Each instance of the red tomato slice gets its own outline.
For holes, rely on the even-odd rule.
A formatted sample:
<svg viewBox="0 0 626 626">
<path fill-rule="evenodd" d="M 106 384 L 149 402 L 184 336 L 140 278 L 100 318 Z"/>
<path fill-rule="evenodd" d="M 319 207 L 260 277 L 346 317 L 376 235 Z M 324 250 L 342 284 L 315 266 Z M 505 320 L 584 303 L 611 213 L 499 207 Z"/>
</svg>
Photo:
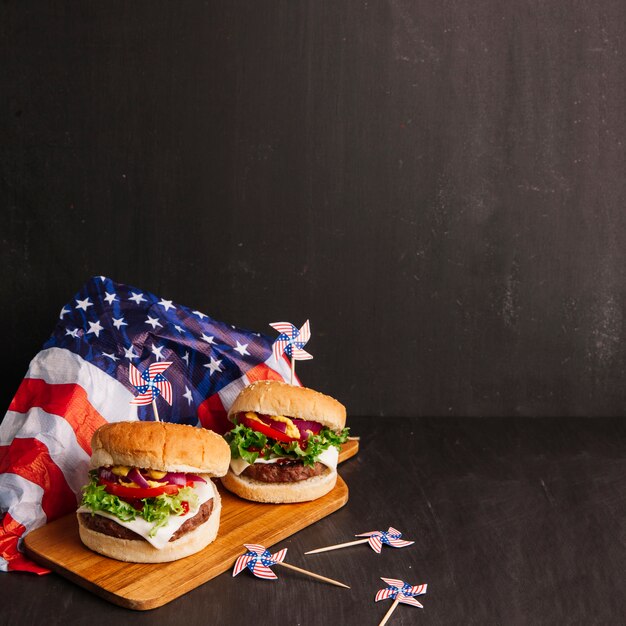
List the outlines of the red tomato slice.
<svg viewBox="0 0 626 626">
<path fill-rule="evenodd" d="M 99 478 L 99 483 L 104 486 L 106 491 L 111 494 L 122 498 L 139 499 L 154 497 L 164 494 L 171 495 L 177 493 L 180 488 L 178 485 L 172 485 L 168 484 L 160 487 L 140 488 L 128 487 Z"/>
<path fill-rule="evenodd" d="M 297 439 L 290 437 L 281 431 L 277 430 L 266 424 L 259 421 L 247 419 L 244 415 L 240 419 L 243 425 L 263 434 L 272 439 L 283 442 L 297 441 Z"/>
</svg>

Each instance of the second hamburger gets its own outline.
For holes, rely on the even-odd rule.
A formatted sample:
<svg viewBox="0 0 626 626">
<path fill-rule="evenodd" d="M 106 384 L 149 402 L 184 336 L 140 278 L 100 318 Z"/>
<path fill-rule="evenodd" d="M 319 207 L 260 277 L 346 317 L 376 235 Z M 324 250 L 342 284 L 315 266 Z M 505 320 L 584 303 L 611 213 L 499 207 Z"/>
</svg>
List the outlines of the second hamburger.
<svg viewBox="0 0 626 626">
<path fill-rule="evenodd" d="M 339 448 L 348 438 L 345 407 L 333 398 L 313 390 L 276 381 L 259 381 L 242 390 L 229 411 L 229 418 L 236 426 L 225 435 L 232 451 L 229 472 L 220 479 L 225 488 L 243 498 L 257 502 L 280 503 L 300 502 L 317 499 L 332 490 L 336 483 Z"/>
</svg>

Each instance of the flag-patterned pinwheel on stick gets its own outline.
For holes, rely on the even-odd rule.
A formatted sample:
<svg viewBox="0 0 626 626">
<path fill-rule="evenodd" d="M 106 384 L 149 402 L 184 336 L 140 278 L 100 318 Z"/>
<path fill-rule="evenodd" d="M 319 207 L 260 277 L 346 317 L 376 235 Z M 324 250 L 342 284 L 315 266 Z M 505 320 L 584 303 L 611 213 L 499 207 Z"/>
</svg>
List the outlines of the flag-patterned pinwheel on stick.
<svg viewBox="0 0 626 626">
<path fill-rule="evenodd" d="M 383 544 L 396 548 L 402 548 L 413 544 L 414 542 L 401 539 L 402 533 L 390 526 L 387 531 L 373 531 L 356 535 L 358 537 L 368 537 L 367 542 L 374 551 L 380 554 L 381 553 Z"/>
<path fill-rule="evenodd" d="M 347 585 L 335 580 L 286 563 L 284 561 L 287 551 L 287 547 L 272 555 L 264 546 L 257 544 L 243 544 L 248 551 L 237 558 L 233 571 L 233 577 L 237 575 L 242 571 L 247 568 L 257 577 L 267 580 L 276 580 L 277 576 L 270 568 L 275 565 L 279 565 L 297 572 L 333 585 L 350 589 Z"/>
<path fill-rule="evenodd" d="M 401 539 L 402 533 L 394 528 L 390 526 L 387 531 L 373 531 L 354 535 L 358 537 L 366 537 L 368 538 L 328 546 L 308 551 L 304 554 L 313 554 L 352 546 L 365 543 L 368 543 L 373 550 L 379 554 L 381 553 L 383 544 L 391 546 L 395 548 L 402 548 L 413 544 L 414 542 Z"/>
<path fill-rule="evenodd" d="M 422 595 L 427 592 L 427 584 L 417 585 L 413 586 L 401 580 L 381 577 L 382 580 L 389 586 L 379 590 L 375 597 L 375 602 L 391 598 L 395 600 L 379 624 L 379 626 L 384 626 L 399 603 L 407 604 L 423 609 L 423 605 L 417 600 L 415 596 Z"/>
<path fill-rule="evenodd" d="M 146 405 L 152 403 L 160 396 L 170 405 L 172 405 L 172 388 L 170 383 L 162 373 L 173 363 L 170 361 L 163 361 L 151 364 L 142 374 L 132 363 L 129 363 L 129 380 L 139 393 L 130 403 L 136 405 Z"/>
<path fill-rule="evenodd" d="M 295 360 L 309 360 L 314 357 L 303 349 L 310 338 L 311 334 L 309 319 L 299 329 L 289 322 L 280 322 L 270 323 L 270 326 L 280 333 L 273 345 L 273 355 L 277 362 L 281 358 L 283 353 L 287 354 L 291 361 L 291 383 L 293 386 L 295 374 Z"/>
<path fill-rule="evenodd" d="M 264 546 L 257 544 L 243 544 L 248 551 L 237 558 L 233 572 L 233 577 L 237 575 L 246 568 L 248 569 L 257 577 L 268 580 L 276 580 L 278 576 L 269 568 L 283 561 L 288 550 L 285 548 L 272 555 Z"/>
<path fill-rule="evenodd" d="M 397 599 L 401 603 L 409 604 L 423 609 L 423 605 L 414 597 L 427 593 L 427 584 L 412 586 L 401 580 L 381 577 L 389 586 L 378 591 L 375 598 L 376 602 L 390 598 Z"/>
</svg>

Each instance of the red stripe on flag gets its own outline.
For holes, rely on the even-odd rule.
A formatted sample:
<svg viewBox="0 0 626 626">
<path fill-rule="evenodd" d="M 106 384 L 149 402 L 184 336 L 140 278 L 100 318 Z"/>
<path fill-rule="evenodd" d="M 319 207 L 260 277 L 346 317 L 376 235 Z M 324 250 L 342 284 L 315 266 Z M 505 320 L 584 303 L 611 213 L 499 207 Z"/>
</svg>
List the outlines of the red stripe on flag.
<svg viewBox="0 0 626 626">
<path fill-rule="evenodd" d="M 43 489 L 42 502 L 42 508 L 49 522 L 76 509 L 76 498 L 66 481 L 62 472 L 52 459 L 45 444 L 35 438 L 16 438 L 7 446 L 0 446 L 0 473 L 9 472 L 20 476 L 38 485 Z"/>
<path fill-rule="evenodd" d="M 49 413 L 63 417 L 72 427 L 76 435 L 77 441 L 86 453 L 91 455 L 91 437 L 96 429 L 107 422 L 90 403 L 86 392 L 81 386 L 74 384 L 50 384 L 41 379 L 26 378 L 22 381 L 8 410 L 26 414 L 32 407 L 38 407 Z"/>
<path fill-rule="evenodd" d="M 272 369 L 264 363 L 262 363 L 253 367 L 245 373 L 245 374 L 251 384 L 252 383 L 261 380 L 273 380 L 284 381 L 283 377 L 279 373 Z"/>
<path fill-rule="evenodd" d="M 217 392 L 208 398 L 199 405 L 197 409 L 198 418 L 203 427 L 214 431 L 219 434 L 223 434 L 232 428 L 233 425 L 229 422 L 226 411 Z"/>
<path fill-rule="evenodd" d="M 17 547 L 19 538 L 25 533 L 25 527 L 13 519 L 11 515 L 7 512 L 2 520 L 0 527 L 0 557 L 4 558 L 8 563 L 8 569 L 11 571 L 24 571 L 34 573 L 40 575 L 50 573 L 50 570 L 39 566 L 26 558 L 19 552 Z"/>
</svg>

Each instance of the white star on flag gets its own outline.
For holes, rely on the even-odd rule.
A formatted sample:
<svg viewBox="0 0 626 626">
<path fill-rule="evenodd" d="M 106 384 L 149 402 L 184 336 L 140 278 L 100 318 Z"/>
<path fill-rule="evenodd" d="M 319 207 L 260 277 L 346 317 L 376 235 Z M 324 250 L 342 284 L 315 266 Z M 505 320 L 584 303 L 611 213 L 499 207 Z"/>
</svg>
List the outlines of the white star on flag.
<svg viewBox="0 0 626 626">
<path fill-rule="evenodd" d="M 182 358 L 182 361 L 183 359 L 186 363 L 188 367 L 189 365 L 189 353 L 187 350 Z"/>
<path fill-rule="evenodd" d="M 185 392 L 182 397 L 188 400 L 188 404 L 191 405 L 193 401 L 191 391 L 186 385 L 185 388 Z"/>
<path fill-rule="evenodd" d="M 199 311 L 196 310 L 196 311 L 191 312 L 196 315 L 202 319 L 208 316 L 204 314 Z"/>
<path fill-rule="evenodd" d="M 164 307 L 167 312 L 170 308 L 175 309 L 177 308 L 173 305 L 171 300 L 166 300 L 162 298 L 161 299 L 158 303 L 160 305 Z"/>
<path fill-rule="evenodd" d="M 131 292 L 132 294 L 133 295 L 129 297 L 129 300 L 133 300 L 138 306 L 141 302 L 145 302 L 147 301 L 143 296 L 143 294 L 139 292 L 140 293 Z"/>
<path fill-rule="evenodd" d="M 93 306 L 89 298 L 87 298 L 83 300 L 76 299 L 77 306 L 75 308 L 77 309 L 81 309 L 85 311 L 86 311 L 88 307 Z"/>
<path fill-rule="evenodd" d="M 116 294 L 114 293 L 109 293 L 107 292 L 104 297 L 104 298 L 110 306 L 113 302 L 117 300 Z"/>
<path fill-rule="evenodd" d="M 250 354 L 247 349 L 248 344 L 241 344 L 238 340 L 236 341 L 237 345 L 237 346 L 233 348 L 236 351 L 242 356 Z"/>
<path fill-rule="evenodd" d="M 204 333 L 203 333 L 200 338 L 201 339 L 210 344 L 213 344 L 214 342 L 214 337 L 212 336 L 208 336 Z"/>
<path fill-rule="evenodd" d="M 184 331 L 184 329 L 178 325 L 174 325 L 174 327 L 178 332 L 182 334 Z"/>
<path fill-rule="evenodd" d="M 89 330 L 85 332 L 87 333 L 85 334 L 94 333 L 99 339 L 99 335 L 103 328 L 100 324 L 99 320 L 96 320 L 96 322 L 92 322 L 88 321 L 89 326 Z"/>
<path fill-rule="evenodd" d="M 102 353 L 102 354 L 115 362 L 116 362 L 120 359 L 117 357 L 112 353 Z"/>
<path fill-rule="evenodd" d="M 139 356 L 134 353 L 134 348 L 132 345 L 128 348 L 124 348 L 125 355 L 125 359 L 126 358 L 130 360 L 139 358 Z"/>
<path fill-rule="evenodd" d="M 164 346 L 156 346 L 156 344 L 153 344 L 151 348 L 151 352 L 156 356 L 157 360 L 161 360 L 165 358 L 164 357 L 162 353 L 162 351 L 164 348 Z"/>
<path fill-rule="evenodd" d="M 220 372 L 222 371 L 221 366 L 221 360 L 216 359 L 212 357 L 210 357 L 210 362 L 207 364 L 202 365 L 206 368 L 210 369 L 210 377 L 215 371 Z"/>
<path fill-rule="evenodd" d="M 162 324 L 158 321 L 158 318 L 153 318 L 149 316 L 148 316 L 145 322 L 147 324 L 151 325 L 154 330 L 157 326 L 162 328 Z"/>
<path fill-rule="evenodd" d="M 73 330 L 66 329 L 65 335 L 67 336 L 71 336 L 75 338 L 78 338 L 78 328 L 77 328 Z"/>
<path fill-rule="evenodd" d="M 60 312 L 59 319 L 63 319 L 63 317 L 66 313 L 70 313 L 70 310 L 64 307 L 63 307 L 61 311 Z"/>
<path fill-rule="evenodd" d="M 125 326 L 129 325 L 125 322 L 123 317 L 119 318 L 113 318 L 113 322 L 114 326 L 118 329 L 121 329 L 122 326 Z"/>
</svg>

